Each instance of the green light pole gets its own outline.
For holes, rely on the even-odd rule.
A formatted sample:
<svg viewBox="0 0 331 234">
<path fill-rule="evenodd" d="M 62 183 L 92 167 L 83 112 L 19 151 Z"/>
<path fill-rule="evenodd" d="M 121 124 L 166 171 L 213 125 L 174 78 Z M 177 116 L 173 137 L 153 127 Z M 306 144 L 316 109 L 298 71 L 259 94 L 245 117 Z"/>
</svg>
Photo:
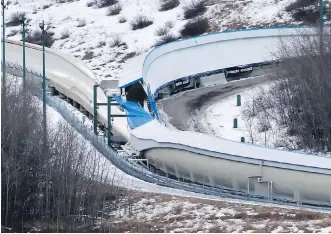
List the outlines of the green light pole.
<svg viewBox="0 0 331 234">
<path fill-rule="evenodd" d="M 5 60 L 6 56 L 5 51 L 5 10 L 6 6 L 4 2 L 4 0 L 1 0 L 2 12 L 2 76 L 3 74 L 2 81 L 2 85 L 3 91 L 5 90 L 6 82 L 6 73 Z"/>
<path fill-rule="evenodd" d="M 26 84 L 26 62 L 25 47 L 25 43 L 26 37 L 25 39 L 26 31 L 26 25 L 27 23 L 23 17 L 22 22 L 22 34 L 23 50 L 23 88 L 25 88 Z"/>
<path fill-rule="evenodd" d="M 42 87 L 43 111 L 43 112 L 45 116 L 45 120 L 44 120 L 46 123 L 46 83 L 45 60 L 45 37 L 46 31 L 44 21 L 43 22 L 39 24 L 39 26 L 42 31 L 42 44 L 43 62 L 43 74 Z"/>
<path fill-rule="evenodd" d="M 324 21 L 323 16 L 323 0 L 320 0 L 320 5 L 319 3 L 320 7 L 320 26 L 323 28 Z"/>
<path fill-rule="evenodd" d="M 108 142 L 108 146 L 111 146 L 111 140 L 112 142 L 111 135 L 111 127 L 112 129 L 111 124 L 111 102 L 112 98 L 113 97 L 109 96 L 107 98 L 107 115 L 108 119 L 107 117 L 108 122 L 107 123 L 107 134 Z"/>
<path fill-rule="evenodd" d="M 323 33 L 324 28 L 323 25 L 324 27 L 323 12 L 323 0 L 320 0 L 319 4 L 320 8 L 319 10 L 320 12 L 320 52 L 322 56 L 323 54 L 323 46 L 324 48 L 323 44 L 324 32 Z"/>
</svg>

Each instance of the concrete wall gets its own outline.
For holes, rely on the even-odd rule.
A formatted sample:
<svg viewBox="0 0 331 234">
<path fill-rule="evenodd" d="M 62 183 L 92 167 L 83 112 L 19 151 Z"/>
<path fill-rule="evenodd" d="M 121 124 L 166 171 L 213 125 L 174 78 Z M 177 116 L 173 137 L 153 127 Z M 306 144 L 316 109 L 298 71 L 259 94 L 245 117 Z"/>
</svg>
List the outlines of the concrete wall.
<svg viewBox="0 0 331 234">
<path fill-rule="evenodd" d="M 145 151 L 144 154 L 149 161 L 149 163 L 154 165 L 166 173 L 170 173 L 181 179 L 184 178 L 192 181 L 206 184 L 212 186 L 221 187 L 225 187 L 246 192 L 248 188 L 248 177 L 253 176 L 261 176 L 261 180 L 272 182 L 273 191 L 269 186 L 269 196 L 291 199 L 298 201 L 317 201 L 331 204 L 331 184 L 330 175 L 321 174 L 280 168 L 267 166 L 263 166 L 263 160 L 261 166 L 257 164 L 253 164 L 217 158 L 183 150 L 171 148 L 153 148 Z M 258 178 L 250 178 L 250 189 L 251 193 L 263 195 L 268 195 L 268 183 L 258 183 Z"/>
</svg>

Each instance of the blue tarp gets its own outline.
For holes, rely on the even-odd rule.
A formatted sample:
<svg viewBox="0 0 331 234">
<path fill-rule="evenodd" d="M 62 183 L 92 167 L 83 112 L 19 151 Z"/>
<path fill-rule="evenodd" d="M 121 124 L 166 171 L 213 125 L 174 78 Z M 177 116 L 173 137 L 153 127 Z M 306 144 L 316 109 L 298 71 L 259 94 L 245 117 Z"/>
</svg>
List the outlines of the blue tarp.
<svg viewBox="0 0 331 234">
<path fill-rule="evenodd" d="M 153 120 L 153 118 L 150 114 L 145 111 L 139 103 L 130 101 L 123 100 L 122 98 L 118 96 L 114 96 L 115 99 L 119 104 L 126 112 L 128 116 L 127 119 L 130 129 L 134 129 L 144 124 Z"/>
<path fill-rule="evenodd" d="M 153 116 L 158 120 L 160 120 L 159 117 L 158 110 L 154 99 L 151 92 L 150 87 L 148 84 L 147 90 L 147 94 L 148 96 L 149 102 L 151 106 Z"/>
</svg>

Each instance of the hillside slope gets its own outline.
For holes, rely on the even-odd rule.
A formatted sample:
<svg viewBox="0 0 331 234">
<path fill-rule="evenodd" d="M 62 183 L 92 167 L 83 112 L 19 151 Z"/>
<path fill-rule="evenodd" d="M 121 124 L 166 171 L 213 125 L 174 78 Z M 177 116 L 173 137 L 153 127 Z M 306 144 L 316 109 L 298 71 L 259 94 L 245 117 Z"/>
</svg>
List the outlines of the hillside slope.
<svg viewBox="0 0 331 234">
<path fill-rule="evenodd" d="M 108 8 L 97 6 L 94 1 L 109 2 L 115 0 L 80 0 L 76 1 L 64 0 L 17 0 L 9 3 L 6 15 L 7 22 L 11 22 L 15 13 L 25 12 L 27 18 L 32 19 L 28 27 L 31 32 L 38 30 L 38 25 L 43 19 L 53 27 L 49 30 L 53 32 L 55 41 L 52 47 L 66 51 L 85 61 L 100 79 L 111 78 L 117 78 L 124 62 L 128 59 L 140 53 L 148 51 L 162 36 L 156 36 L 157 28 L 167 28 L 165 33 L 177 38 L 181 37 L 180 31 L 188 20 L 185 18 L 184 9 L 190 1 L 186 0 L 181 0 L 179 5 L 173 9 L 166 11 L 160 11 L 160 0 L 119 0 L 122 8 L 118 15 L 106 16 L 109 12 Z M 209 0 L 206 4 L 206 10 L 200 14 L 209 20 L 209 26 L 206 32 L 245 28 L 287 25 L 293 25 L 312 24 L 300 18 L 293 19 L 293 11 L 289 7 L 295 0 Z M 144 15 L 154 23 L 142 29 L 132 30 L 131 21 L 136 21 L 136 15 Z M 20 39 L 20 26 L 7 27 L 7 36 L 11 39 Z M 313 7 L 316 11 L 316 0 L 308 1 L 314 3 L 308 10 Z M 325 1 L 328 8 L 330 1 Z M 297 0 L 301 2 L 308 2 L 304 0 Z"/>
</svg>

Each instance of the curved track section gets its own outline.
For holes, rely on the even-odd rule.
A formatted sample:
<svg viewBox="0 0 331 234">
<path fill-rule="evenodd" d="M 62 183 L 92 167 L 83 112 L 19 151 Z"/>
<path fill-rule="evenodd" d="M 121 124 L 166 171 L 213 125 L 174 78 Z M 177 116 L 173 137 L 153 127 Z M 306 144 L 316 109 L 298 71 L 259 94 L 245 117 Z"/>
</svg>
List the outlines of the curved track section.
<svg viewBox="0 0 331 234">
<path fill-rule="evenodd" d="M 212 186 L 229 188 L 235 191 L 243 191 L 250 193 L 289 199 L 300 202 L 331 204 L 331 158 L 296 153 L 260 147 L 221 139 L 194 132 L 170 130 L 161 123 L 155 120 L 132 131 L 130 140 L 132 145 L 142 152 L 152 165 L 166 173 L 174 175 L 178 178 Z M 316 36 L 316 31 L 312 28 L 276 28 L 274 29 L 251 30 L 213 34 L 167 44 L 155 49 L 146 57 L 143 68 L 143 79 L 153 95 L 157 95 L 158 90 L 172 82 L 189 75 L 235 66 L 262 62 L 272 60 L 277 52 L 281 37 L 282 42 L 287 43 L 294 39 L 299 35 Z M 242 80 L 233 85 L 241 86 L 249 84 L 249 80 Z M 229 83 L 220 85 L 221 88 L 230 84 Z M 194 90 L 190 92 L 199 92 L 199 90 Z"/>
<path fill-rule="evenodd" d="M 90 113 L 93 113 L 93 85 L 97 83 L 97 80 L 92 71 L 88 69 L 83 62 L 70 55 L 61 52 L 46 48 L 46 75 L 48 86 L 54 88 L 62 94 L 80 104 L 84 109 Z M 42 47 L 32 44 L 26 43 L 26 68 L 38 73 L 42 73 Z M 15 41 L 6 41 L 7 56 L 6 59 L 7 61 L 18 65 L 22 65 L 22 43 Z M 129 140 L 129 131 L 127 127 L 127 120 L 124 118 L 116 118 L 114 121 L 114 134 L 125 141 Z M 107 126 L 107 106 L 99 106 L 98 112 L 99 114 L 99 121 Z M 98 102 L 107 102 L 107 98 L 102 90 L 98 87 L 97 95 Z M 117 108 L 113 106 L 112 109 L 112 113 L 117 114 L 125 114 Z"/>
<path fill-rule="evenodd" d="M 130 134 L 131 144 L 145 155 L 153 165 L 166 173 L 174 175 L 179 179 L 183 179 L 198 183 L 222 188 L 235 193 L 242 193 L 246 196 L 253 194 L 274 199 L 283 199 L 299 202 L 330 206 L 331 200 L 331 159 L 326 157 L 320 157 L 275 150 L 238 143 L 207 136 L 203 134 L 168 129 L 156 119 L 129 132 L 127 128 L 127 121 L 123 119 L 114 119 L 115 133 L 127 139 Z M 180 78 L 193 74 L 239 65 L 266 61 L 272 59 L 279 36 L 286 40 L 302 33 L 315 36 L 314 30 L 307 28 L 283 28 L 281 29 L 253 30 L 213 34 L 172 43 L 154 49 L 145 59 L 142 74 L 149 96 L 153 97 L 161 87 Z M 47 49 L 47 77 L 49 85 L 81 105 L 90 113 L 93 113 L 92 92 L 96 80 L 91 71 L 86 68 L 81 62 L 72 57 L 53 50 Z M 27 53 L 27 68 L 41 73 L 42 56 L 40 47 L 28 44 Z M 17 42 L 7 42 L 8 61 L 17 64 L 21 64 L 21 44 Z M 106 108 L 99 107 L 99 121 L 106 124 L 107 116 Z M 106 97 L 100 89 L 98 95 L 98 102 L 106 102 Z M 118 113 L 122 111 L 114 107 L 111 113 Z"/>
</svg>

